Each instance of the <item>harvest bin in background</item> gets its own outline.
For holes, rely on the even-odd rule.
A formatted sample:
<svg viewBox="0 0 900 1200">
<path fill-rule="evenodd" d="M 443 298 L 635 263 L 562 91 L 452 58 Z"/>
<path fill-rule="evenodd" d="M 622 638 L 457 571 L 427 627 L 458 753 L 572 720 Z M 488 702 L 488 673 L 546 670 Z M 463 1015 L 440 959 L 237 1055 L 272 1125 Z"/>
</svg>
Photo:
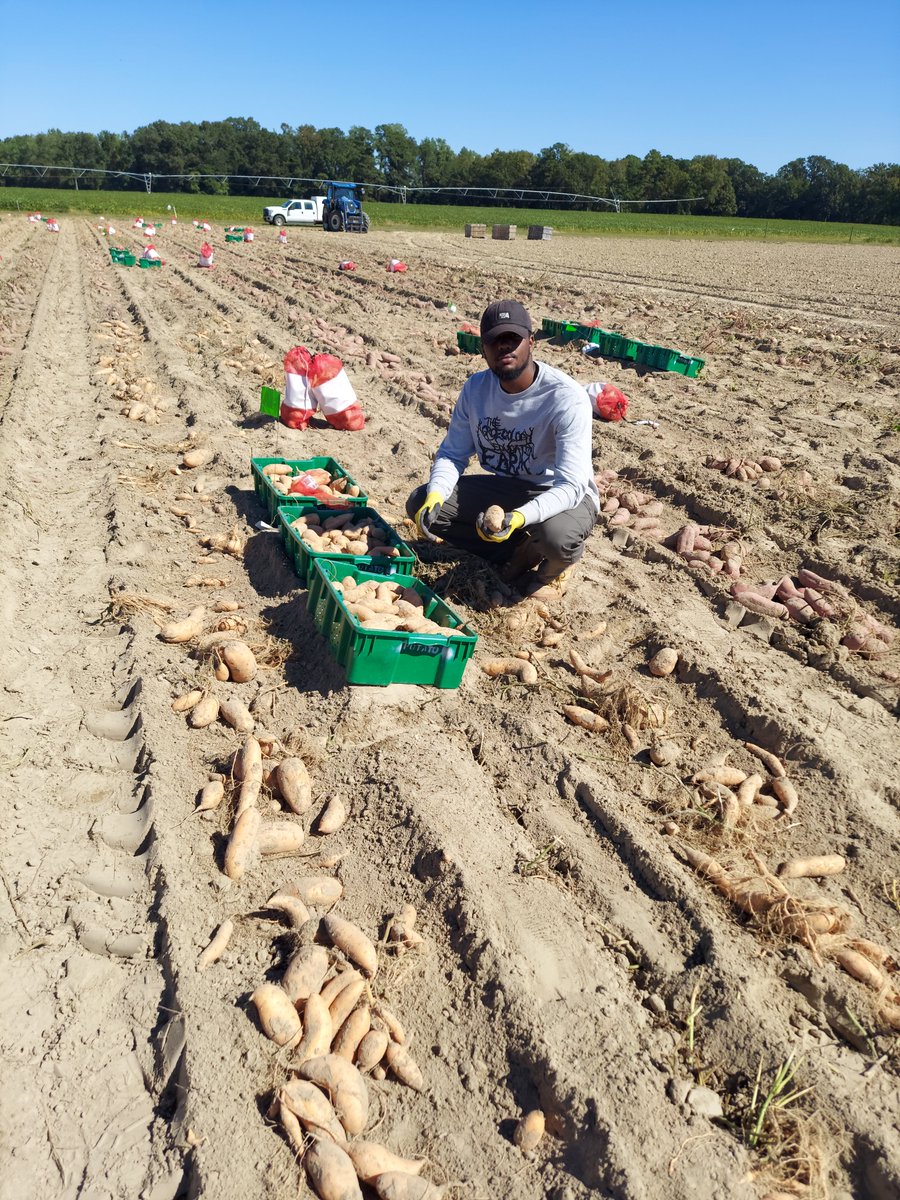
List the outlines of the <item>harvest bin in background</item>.
<svg viewBox="0 0 900 1200">
<path fill-rule="evenodd" d="M 277 514 L 281 529 L 281 536 L 299 579 L 304 583 L 308 578 L 313 560 L 327 559 L 345 567 L 355 567 L 384 575 L 413 574 L 416 558 L 414 552 L 400 537 L 391 524 L 375 510 L 368 507 L 353 507 L 354 518 L 369 518 L 384 527 L 386 534 L 385 545 L 396 546 L 400 553 L 394 559 L 381 556 L 342 554 L 335 551 L 316 551 L 302 540 L 298 531 L 292 528 L 291 522 L 302 516 L 317 515 L 323 520 L 347 511 L 350 506 L 339 508 L 320 506 L 297 505 L 290 503 L 279 507 Z"/>
<path fill-rule="evenodd" d="M 312 469 L 325 469 L 333 477 L 345 477 L 350 485 L 359 486 L 350 474 L 335 459 L 328 457 L 319 457 L 303 460 L 289 460 L 277 457 L 251 458 L 251 472 L 257 496 L 266 507 L 270 518 L 274 518 L 279 507 L 284 504 L 298 505 L 310 509 L 321 503 L 314 497 L 307 497 L 301 494 L 283 495 L 272 486 L 267 476 L 263 475 L 263 468 L 271 464 L 286 464 L 292 468 L 292 477 L 299 476 Z M 360 496 L 340 496 L 339 507 L 366 507 L 369 497 L 360 490 Z"/>
<path fill-rule="evenodd" d="M 386 576 L 344 566 L 341 562 L 322 558 L 312 561 L 308 581 L 307 606 L 316 628 L 324 637 L 333 656 L 345 670 L 348 684 L 384 686 L 393 683 L 408 683 L 449 689 L 459 687 L 466 664 L 473 654 L 477 636 L 447 604 L 415 576 L 402 574 Z M 434 634 L 417 634 L 383 630 L 366 630 L 348 611 L 333 583 L 348 576 L 360 583 L 372 579 L 415 589 L 423 599 L 425 615 L 441 625 L 467 630 L 464 636 L 450 637 Z"/>
</svg>

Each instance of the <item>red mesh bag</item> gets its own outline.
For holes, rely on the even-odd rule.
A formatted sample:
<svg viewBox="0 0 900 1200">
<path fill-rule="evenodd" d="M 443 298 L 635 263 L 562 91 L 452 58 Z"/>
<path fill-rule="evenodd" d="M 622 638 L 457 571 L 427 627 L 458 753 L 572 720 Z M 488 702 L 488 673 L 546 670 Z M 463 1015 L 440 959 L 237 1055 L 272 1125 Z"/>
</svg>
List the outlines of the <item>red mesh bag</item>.
<svg viewBox="0 0 900 1200">
<path fill-rule="evenodd" d="M 594 412 L 602 419 L 608 421 L 618 421 L 626 417 L 629 400 L 618 388 L 610 383 L 588 385 L 587 389 L 591 399 Z"/>
</svg>

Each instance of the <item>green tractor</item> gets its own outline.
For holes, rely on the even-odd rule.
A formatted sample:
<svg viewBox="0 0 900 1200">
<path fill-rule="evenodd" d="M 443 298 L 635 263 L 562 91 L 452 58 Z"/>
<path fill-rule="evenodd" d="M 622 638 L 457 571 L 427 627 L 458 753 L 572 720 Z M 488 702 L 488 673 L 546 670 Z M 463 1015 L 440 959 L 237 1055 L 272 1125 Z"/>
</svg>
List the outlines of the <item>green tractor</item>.
<svg viewBox="0 0 900 1200">
<path fill-rule="evenodd" d="M 325 185 L 326 196 L 323 206 L 323 226 L 326 231 L 337 232 L 355 232 L 368 233 L 370 225 L 369 216 L 362 210 L 363 188 L 353 183 L 328 181 Z"/>
</svg>

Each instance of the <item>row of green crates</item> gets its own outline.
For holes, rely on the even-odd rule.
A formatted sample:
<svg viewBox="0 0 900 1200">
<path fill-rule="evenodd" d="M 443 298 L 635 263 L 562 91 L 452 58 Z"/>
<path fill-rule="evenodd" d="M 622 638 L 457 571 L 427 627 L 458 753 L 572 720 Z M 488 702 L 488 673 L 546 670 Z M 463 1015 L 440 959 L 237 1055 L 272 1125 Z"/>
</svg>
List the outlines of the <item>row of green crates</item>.
<svg viewBox="0 0 900 1200">
<path fill-rule="evenodd" d="M 332 457 L 320 457 L 309 459 L 251 458 L 251 472 L 257 496 L 278 528 L 299 579 L 307 584 L 307 608 L 319 633 L 323 636 L 333 657 L 345 670 L 347 683 L 382 686 L 398 682 L 445 688 L 458 688 L 478 637 L 451 607 L 414 575 L 416 555 L 388 522 L 369 506 L 367 494 L 342 499 L 340 507 L 324 506 L 315 498 L 299 494 L 285 495 L 274 488 L 263 468 L 275 464 L 290 466 L 293 478 L 315 469 L 326 469 L 333 478 L 344 478 L 349 486 L 358 486 L 352 476 Z M 345 606 L 339 582 L 349 576 L 359 583 L 372 579 L 413 589 L 422 598 L 424 615 L 444 627 L 463 630 L 456 636 L 365 629 Z M 291 522 L 314 513 L 321 518 L 352 508 L 355 518 L 369 517 L 383 526 L 398 555 L 389 558 L 316 551 L 303 542 Z"/>
<path fill-rule="evenodd" d="M 163 262 L 158 259 L 148 259 L 142 258 L 138 259 L 133 253 L 115 248 L 110 248 L 110 253 L 112 261 L 117 264 L 132 267 L 137 264 L 140 268 L 148 269 L 151 268 L 161 268 Z"/>
<path fill-rule="evenodd" d="M 234 234 L 226 233 L 225 239 L 226 243 L 230 243 L 243 242 L 243 235 L 236 233 Z"/>
<path fill-rule="evenodd" d="M 705 364 L 705 360 L 685 355 L 676 350 L 645 343 L 594 326 L 543 318 L 542 331 L 565 341 L 580 339 L 598 346 L 602 356 L 625 359 L 653 369 L 675 372 L 693 378 L 697 376 Z"/>
</svg>

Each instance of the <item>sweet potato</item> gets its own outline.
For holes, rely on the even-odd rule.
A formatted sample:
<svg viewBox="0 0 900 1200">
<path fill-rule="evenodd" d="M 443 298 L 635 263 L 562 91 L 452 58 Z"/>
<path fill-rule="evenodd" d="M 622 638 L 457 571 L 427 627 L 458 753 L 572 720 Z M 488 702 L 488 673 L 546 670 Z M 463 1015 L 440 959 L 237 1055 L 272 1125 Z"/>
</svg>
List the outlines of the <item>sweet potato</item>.
<svg viewBox="0 0 900 1200">
<path fill-rule="evenodd" d="M 562 710 L 567 719 L 573 724 L 581 727 L 591 732 L 603 732 L 609 729 L 609 722 L 597 713 L 576 705 L 564 705 Z"/>
<path fill-rule="evenodd" d="M 188 616 L 178 621 L 169 622 L 160 629 L 159 638 L 165 643 L 183 643 L 198 637 L 203 631 L 206 610 L 204 606 L 198 606 L 191 611 Z"/>
<path fill-rule="evenodd" d="M 345 1150 L 329 1139 L 313 1140 L 304 1158 L 304 1165 L 310 1185 L 320 1200 L 362 1200 L 362 1193 L 353 1164 Z"/>
<path fill-rule="evenodd" d="M 505 518 L 505 511 L 500 505 L 491 505 L 485 511 L 483 521 L 484 529 L 495 534 L 502 529 Z"/>
<path fill-rule="evenodd" d="M 880 991 L 888 987 L 888 980 L 883 971 L 866 956 L 848 947 L 844 947 L 834 953 L 834 957 L 841 967 L 855 978 L 873 990 Z"/>
<path fill-rule="evenodd" d="M 390 1035 L 391 1039 L 399 1044 L 405 1044 L 406 1040 L 406 1036 L 404 1028 L 393 1012 L 385 1005 L 381 1001 L 374 1005 L 374 1012 L 384 1023 Z"/>
<path fill-rule="evenodd" d="M 234 881 L 240 880 L 259 852 L 257 843 L 261 819 L 261 815 L 258 809 L 252 807 L 245 810 L 236 820 L 225 852 L 224 865 L 225 874 Z"/>
<path fill-rule="evenodd" d="M 211 780 L 206 783 L 201 791 L 195 812 L 211 811 L 217 808 L 224 797 L 224 784 L 218 780 Z"/>
<path fill-rule="evenodd" d="M 317 830 L 320 834 L 330 834 L 338 831 L 346 822 L 348 815 L 346 807 L 338 796 L 333 796 L 329 801 L 318 819 Z"/>
<path fill-rule="evenodd" d="M 213 453 L 208 447 L 198 447 L 186 451 L 183 456 L 181 466 L 188 469 L 196 469 L 208 464 L 213 459 Z"/>
<path fill-rule="evenodd" d="M 537 683 L 538 677 L 537 671 L 533 664 L 525 660 L 514 658 L 486 660 L 480 664 L 483 671 L 492 678 L 507 675 L 515 676 L 523 683 L 529 685 Z"/>
<path fill-rule="evenodd" d="M 297 1067 L 297 1075 L 318 1085 L 329 1095 L 337 1115 L 349 1137 L 358 1136 L 365 1127 L 368 1117 L 368 1096 L 363 1078 L 355 1066 L 338 1056 L 329 1053 L 308 1060 Z"/>
<path fill-rule="evenodd" d="M 781 863 L 777 871 L 777 876 L 782 879 L 789 879 L 809 877 L 814 878 L 834 875 L 843 871 L 846 865 L 846 861 L 844 857 L 838 854 L 831 854 L 806 858 L 796 858 Z"/>
<path fill-rule="evenodd" d="M 234 924 L 232 920 L 227 919 L 221 923 L 207 946 L 200 955 L 197 962 L 197 969 L 200 973 L 205 970 L 222 956 L 234 931 Z"/>
<path fill-rule="evenodd" d="M 327 951 L 323 947 L 312 945 L 306 945 L 297 950 L 289 961 L 281 982 L 282 987 L 294 1004 L 307 1000 L 312 994 L 319 992 L 329 968 L 329 959 Z"/>
<path fill-rule="evenodd" d="M 331 942 L 361 968 L 367 976 L 372 977 L 377 972 L 378 958 L 375 946 L 365 933 L 352 923 L 334 913 L 329 913 L 323 919 L 323 927 Z"/>
<path fill-rule="evenodd" d="M 255 1006 L 263 1032 L 280 1046 L 294 1046 L 299 1042 L 303 1032 L 300 1016 L 283 989 L 273 984 L 265 983 L 258 988 L 251 994 L 251 999 Z"/>
<path fill-rule="evenodd" d="M 310 918 L 309 911 L 300 899 L 283 892 L 275 892 L 266 902 L 265 907 L 280 913 L 286 917 L 290 927 L 297 930 L 301 929 Z"/>
<path fill-rule="evenodd" d="M 678 652 L 672 647 L 663 647 L 649 660 L 647 667 L 650 674 L 655 677 L 667 677 L 673 672 L 678 661 Z"/>
<path fill-rule="evenodd" d="M 318 1137 L 323 1133 L 336 1143 L 346 1148 L 346 1135 L 329 1100 L 315 1084 L 303 1079 L 293 1078 L 283 1083 L 276 1093 L 276 1100 L 287 1107 L 300 1121 L 304 1127 Z"/>
<path fill-rule="evenodd" d="M 231 680 L 239 683 L 251 681 L 257 674 L 257 665 L 256 660 L 251 650 L 245 643 L 238 641 L 231 641 L 222 646 L 217 653 L 228 668 Z"/>
<path fill-rule="evenodd" d="M 194 729 L 205 728 L 214 723 L 219 713 L 219 701 L 213 694 L 206 694 L 201 700 L 190 709 L 187 720 L 190 727 Z"/>
<path fill-rule="evenodd" d="M 291 811 L 299 815 L 306 814 L 311 804 L 311 780 L 306 766 L 299 757 L 289 757 L 280 762 L 275 770 L 275 779 L 280 794 Z"/>
<path fill-rule="evenodd" d="M 302 825 L 283 817 L 278 819 L 262 822 L 258 834 L 258 847 L 260 854 L 265 855 L 294 854 L 303 844 L 305 837 Z"/>
<path fill-rule="evenodd" d="M 388 1045 L 383 1058 L 393 1074 L 402 1082 L 416 1091 L 422 1091 L 424 1087 L 424 1080 L 420 1069 L 406 1047 L 392 1041 Z"/>
<path fill-rule="evenodd" d="M 252 733 L 255 727 L 255 720 L 246 705 L 235 697 L 229 697 L 219 703 L 219 715 L 224 722 L 239 732 L 247 734 Z"/>
<path fill-rule="evenodd" d="M 400 1157 L 380 1144 L 364 1140 L 359 1140 L 348 1145 L 347 1152 L 353 1162 L 359 1179 L 368 1183 L 377 1176 L 390 1171 L 399 1171 L 412 1176 L 419 1175 L 426 1163 L 426 1159 L 408 1160 Z"/>
<path fill-rule="evenodd" d="M 436 1186 L 416 1175 L 398 1171 L 387 1171 L 372 1178 L 369 1183 L 380 1200 L 442 1200 L 446 1189 Z"/>
<path fill-rule="evenodd" d="M 772 776 L 778 778 L 783 778 L 787 775 L 783 764 L 777 756 L 761 747 L 749 741 L 745 741 L 743 745 L 749 752 L 762 762 Z"/>
<path fill-rule="evenodd" d="M 371 1021 L 371 1015 L 368 1006 L 363 1004 L 351 1012 L 336 1031 L 330 1048 L 332 1052 L 352 1062 L 355 1060 L 356 1054 L 363 1037 L 370 1031 Z"/>
<path fill-rule="evenodd" d="M 359 978 L 352 981 L 345 987 L 338 994 L 329 1004 L 329 1011 L 331 1015 L 333 1027 L 336 1031 L 347 1020 L 364 993 L 366 989 L 365 979 Z"/>
<path fill-rule="evenodd" d="M 741 806 L 748 806 L 755 803 L 759 791 L 763 784 L 763 780 L 760 775 L 755 773 L 748 776 L 738 785 L 736 794 L 738 801 Z"/>
<path fill-rule="evenodd" d="M 735 787 L 743 783 L 747 777 L 745 772 L 737 768 L 722 765 L 717 767 L 698 772 L 693 777 L 693 783 L 702 783 L 706 782 L 720 784 L 727 788 Z"/>
<path fill-rule="evenodd" d="M 781 818 L 787 818 L 793 814 L 799 804 L 799 797 L 792 783 L 786 778 L 777 777 L 772 780 L 771 789 L 779 801 L 781 809 Z"/>
<path fill-rule="evenodd" d="M 313 994 L 306 1001 L 303 1011 L 303 1035 L 295 1050 L 295 1063 L 301 1063 L 311 1058 L 315 1058 L 329 1053 L 334 1032 L 331 1016 L 328 1008 L 319 994 Z"/>
<path fill-rule="evenodd" d="M 362 1039 L 355 1055 L 355 1063 L 361 1072 L 370 1073 L 383 1059 L 390 1040 L 388 1033 L 380 1029 L 371 1029 Z"/>
<path fill-rule="evenodd" d="M 306 904 L 320 906 L 330 906 L 337 902 L 343 894 L 343 886 L 339 880 L 330 876 L 313 876 L 311 877 L 301 877 L 285 887 L 285 890 L 300 897 Z"/>
<path fill-rule="evenodd" d="M 361 980 L 362 976 L 355 968 L 346 967 L 325 984 L 321 991 L 322 999 L 330 1006 L 341 991 L 355 981 Z"/>
<path fill-rule="evenodd" d="M 203 697 L 204 693 L 200 689 L 195 689 L 178 697 L 173 701 L 171 707 L 174 712 L 180 713 L 190 711 Z"/>
<path fill-rule="evenodd" d="M 529 1153 L 537 1147 L 545 1132 L 545 1119 L 542 1111 L 537 1109 L 529 1112 L 518 1121 L 513 1134 L 514 1144 L 525 1153 Z"/>
</svg>

